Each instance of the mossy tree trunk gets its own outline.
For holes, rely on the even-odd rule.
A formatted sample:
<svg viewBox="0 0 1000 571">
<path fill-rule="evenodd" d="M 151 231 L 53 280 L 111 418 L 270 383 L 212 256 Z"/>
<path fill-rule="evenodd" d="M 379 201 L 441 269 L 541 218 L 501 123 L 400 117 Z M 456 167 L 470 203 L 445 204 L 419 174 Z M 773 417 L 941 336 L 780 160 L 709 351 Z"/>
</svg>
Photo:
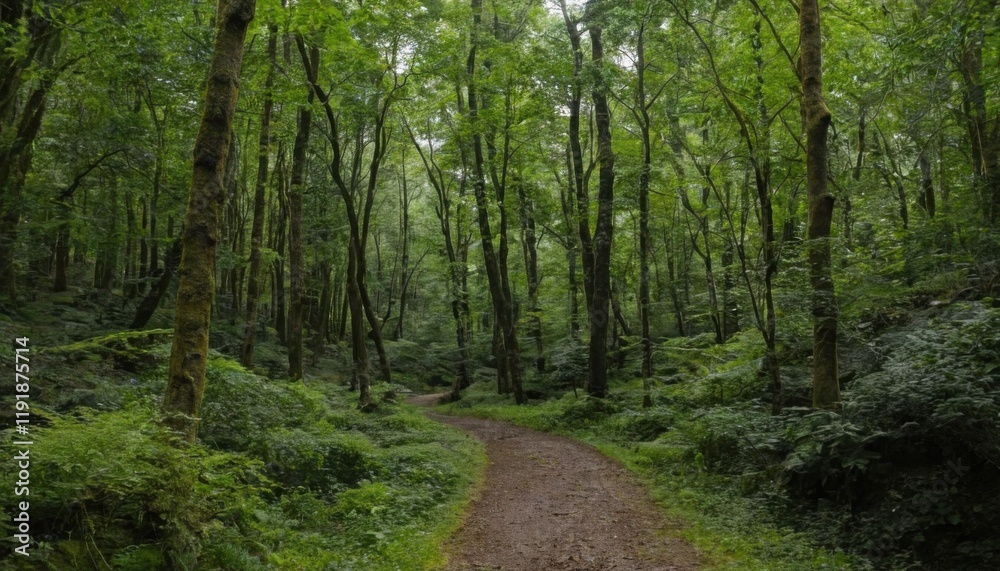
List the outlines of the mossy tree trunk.
<svg viewBox="0 0 1000 571">
<path fill-rule="evenodd" d="M 255 12 L 255 0 L 219 0 L 215 46 L 208 77 L 204 111 L 194 146 L 194 169 L 182 240 L 183 250 L 179 271 L 180 279 L 167 387 L 162 407 L 164 423 L 190 443 L 196 439 L 199 412 L 204 390 L 215 276 L 216 248 L 219 241 L 221 212 L 225 198 L 223 180 L 231 141 L 233 119 L 240 86 L 240 76 L 246 32 Z"/>
<path fill-rule="evenodd" d="M 822 90 L 822 49 L 819 0 L 802 0 L 799 13 L 801 57 L 802 103 L 806 142 L 807 184 L 809 203 L 808 241 L 808 256 L 812 291 L 812 310 L 814 323 L 813 360 L 813 406 L 817 408 L 838 408 L 840 401 L 837 349 L 837 323 L 838 311 L 831 268 L 830 232 L 835 197 L 828 190 L 827 156 L 828 152 L 827 134 L 831 121 L 831 114 L 824 100 Z"/>
</svg>

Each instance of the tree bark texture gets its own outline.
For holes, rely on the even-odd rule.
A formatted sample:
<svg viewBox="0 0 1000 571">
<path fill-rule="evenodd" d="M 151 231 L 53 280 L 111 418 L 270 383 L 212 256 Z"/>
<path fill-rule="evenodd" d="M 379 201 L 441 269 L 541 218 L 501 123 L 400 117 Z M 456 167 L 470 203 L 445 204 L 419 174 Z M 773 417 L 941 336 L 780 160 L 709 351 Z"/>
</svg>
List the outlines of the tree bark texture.
<svg viewBox="0 0 1000 571">
<path fill-rule="evenodd" d="M 255 0 L 219 0 L 215 47 L 208 77 L 204 111 L 194 147 L 194 163 L 192 183 L 182 240 L 183 250 L 179 271 L 180 279 L 167 387 L 162 407 L 165 424 L 191 443 L 196 439 L 199 413 L 204 390 L 215 276 L 216 247 L 219 241 L 221 212 L 225 198 L 223 180 L 232 134 L 233 117 L 239 94 L 241 69 L 246 31 L 255 13 Z"/>
<path fill-rule="evenodd" d="M 300 380 L 303 375 L 303 323 L 304 319 L 303 298 L 305 277 L 304 272 L 304 259 L 302 235 L 302 198 L 304 183 L 305 165 L 312 118 L 311 107 L 305 106 L 298 111 L 298 127 L 294 146 L 290 186 L 288 196 L 289 218 L 289 239 L 288 243 L 289 259 L 290 289 L 288 316 L 287 340 L 289 364 L 289 375 L 292 380 Z M 310 103 L 313 98 L 310 92 Z"/>
<path fill-rule="evenodd" d="M 827 137 L 832 116 L 823 98 L 822 69 L 822 48 L 819 0 L 802 0 L 799 13 L 802 77 L 802 101 L 806 143 L 807 187 L 809 203 L 808 240 L 808 257 L 812 290 L 812 309 L 814 324 L 813 357 L 813 407 L 834 409 L 839 407 L 840 395 L 837 347 L 837 325 L 838 311 L 831 268 L 830 234 L 835 197 L 828 191 L 827 168 L 828 145 Z"/>
</svg>

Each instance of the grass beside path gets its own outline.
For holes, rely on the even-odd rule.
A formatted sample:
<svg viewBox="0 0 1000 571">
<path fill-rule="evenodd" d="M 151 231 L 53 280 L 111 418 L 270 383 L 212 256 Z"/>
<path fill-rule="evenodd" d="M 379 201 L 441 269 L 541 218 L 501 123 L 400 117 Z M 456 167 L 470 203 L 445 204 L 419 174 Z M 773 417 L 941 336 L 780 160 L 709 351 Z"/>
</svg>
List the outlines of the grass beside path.
<svg viewBox="0 0 1000 571">
<path fill-rule="evenodd" d="M 666 407 L 641 409 L 641 385 L 633 383 L 607 402 L 567 392 L 562 398 L 517 406 L 510 399 L 496 394 L 492 384 L 478 383 L 466 390 L 463 400 L 438 407 L 440 413 L 502 420 L 539 430 L 565 435 L 593 445 L 604 454 L 620 461 L 649 487 L 653 496 L 670 517 L 681 522 L 679 536 L 695 545 L 705 555 L 706 571 L 767 570 L 781 571 L 830 570 L 861 570 L 870 568 L 846 554 L 822 549 L 806 535 L 783 526 L 761 501 L 739 494 L 739 483 L 728 477 L 710 473 L 704 469 L 704 461 L 692 446 L 683 414 Z"/>
</svg>

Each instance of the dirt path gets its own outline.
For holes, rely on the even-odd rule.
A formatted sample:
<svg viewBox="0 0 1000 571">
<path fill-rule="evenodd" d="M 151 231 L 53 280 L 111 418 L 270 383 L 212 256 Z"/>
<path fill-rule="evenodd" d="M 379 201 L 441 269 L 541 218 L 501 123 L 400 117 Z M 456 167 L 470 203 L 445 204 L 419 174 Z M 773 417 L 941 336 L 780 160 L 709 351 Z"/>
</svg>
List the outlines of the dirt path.
<svg viewBox="0 0 1000 571">
<path fill-rule="evenodd" d="M 452 571 L 490 570 L 557 571 L 684 571 L 698 569 L 699 555 L 691 545 L 664 534 L 671 524 L 656 510 L 647 491 L 623 467 L 588 446 L 570 439 L 526 429 L 505 422 L 430 414 L 432 418 L 467 431 L 485 443 L 488 462 L 483 490 L 469 511 L 461 528 L 448 544 Z M 409 399 L 412 404 L 427 406 L 434 404 L 439 395 L 423 395 Z"/>
</svg>

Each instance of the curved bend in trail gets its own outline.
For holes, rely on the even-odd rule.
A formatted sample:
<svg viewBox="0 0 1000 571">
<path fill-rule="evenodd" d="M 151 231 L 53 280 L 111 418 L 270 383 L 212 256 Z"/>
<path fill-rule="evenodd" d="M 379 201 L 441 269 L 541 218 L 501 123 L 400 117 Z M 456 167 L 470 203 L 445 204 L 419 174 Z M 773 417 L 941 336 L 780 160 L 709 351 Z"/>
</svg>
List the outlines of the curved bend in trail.
<svg viewBox="0 0 1000 571">
<path fill-rule="evenodd" d="M 434 419 L 462 429 L 485 442 L 488 461 L 482 492 L 471 507 L 461 528 L 448 544 L 451 565 L 448 571 L 689 571 L 698 569 L 699 555 L 691 545 L 666 535 L 670 523 L 657 511 L 647 491 L 624 468 L 587 445 L 565 438 L 519 427 L 506 422 L 431 414 Z M 410 399 L 413 404 L 431 404 L 435 400 L 429 395 Z"/>
</svg>

